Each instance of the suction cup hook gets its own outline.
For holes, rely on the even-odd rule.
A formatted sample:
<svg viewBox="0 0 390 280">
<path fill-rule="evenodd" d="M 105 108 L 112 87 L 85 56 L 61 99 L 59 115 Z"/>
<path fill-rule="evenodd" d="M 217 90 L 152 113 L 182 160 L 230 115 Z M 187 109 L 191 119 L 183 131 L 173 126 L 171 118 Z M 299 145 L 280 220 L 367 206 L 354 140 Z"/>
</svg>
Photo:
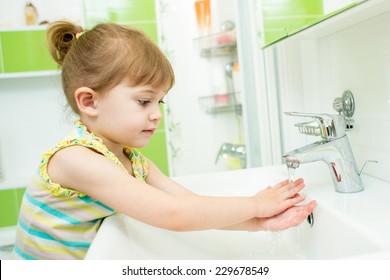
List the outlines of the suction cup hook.
<svg viewBox="0 0 390 280">
<path fill-rule="evenodd" d="M 355 109 L 355 103 L 353 95 L 351 91 L 347 90 L 345 91 L 344 91 L 341 97 L 335 98 L 333 104 L 333 108 L 338 112 L 343 114 L 346 118 L 350 118 L 353 116 Z"/>
</svg>

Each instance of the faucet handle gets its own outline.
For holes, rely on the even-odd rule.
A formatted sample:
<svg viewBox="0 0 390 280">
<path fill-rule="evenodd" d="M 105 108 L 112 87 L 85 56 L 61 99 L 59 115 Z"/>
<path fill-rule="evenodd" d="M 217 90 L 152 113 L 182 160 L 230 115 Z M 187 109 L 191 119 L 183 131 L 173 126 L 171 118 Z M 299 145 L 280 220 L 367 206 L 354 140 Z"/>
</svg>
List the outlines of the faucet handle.
<svg viewBox="0 0 390 280">
<path fill-rule="evenodd" d="M 295 125 L 299 128 L 300 133 L 313 136 L 321 136 L 322 140 L 329 141 L 333 139 L 339 138 L 345 135 L 345 130 L 346 128 L 344 116 L 340 115 L 324 114 L 306 113 L 294 112 L 285 112 L 285 114 L 290 116 L 307 117 L 313 118 L 315 122 L 309 122 L 299 123 Z"/>
</svg>

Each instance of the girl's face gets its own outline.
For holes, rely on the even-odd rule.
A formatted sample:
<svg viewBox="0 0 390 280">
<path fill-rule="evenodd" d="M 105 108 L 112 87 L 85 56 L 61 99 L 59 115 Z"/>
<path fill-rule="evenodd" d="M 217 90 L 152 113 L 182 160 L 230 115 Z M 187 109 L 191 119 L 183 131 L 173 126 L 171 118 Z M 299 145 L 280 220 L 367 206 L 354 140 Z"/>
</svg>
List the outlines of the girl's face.
<svg viewBox="0 0 390 280">
<path fill-rule="evenodd" d="M 122 149 L 124 145 L 136 148 L 140 148 L 146 146 L 156 129 L 157 129 L 162 117 L 162 113 L 159 106 L 163 102 L 166 92 L 156 90 L 149 86 L 140 86 L 130 87 L 128 82 L 125 78 L 121 83 L 99 98 L 96 104 L 97 113 L 95 130 L 95 134 L 102 138 L 104 142 L 109 148 L 115 150 L 115 145 Z"/>
</svg>

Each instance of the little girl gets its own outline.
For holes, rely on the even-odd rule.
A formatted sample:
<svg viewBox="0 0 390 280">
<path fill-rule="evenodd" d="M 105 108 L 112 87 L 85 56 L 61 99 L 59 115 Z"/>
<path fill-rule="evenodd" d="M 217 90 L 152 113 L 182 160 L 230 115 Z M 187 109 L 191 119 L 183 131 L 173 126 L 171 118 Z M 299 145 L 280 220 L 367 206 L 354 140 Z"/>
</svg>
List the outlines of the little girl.
<svg viewBox="0 0 390 280">
<path fill-rule="evenodd" d="M 99 24 L 87 32 L 73 22 L 59 21 L 49 25 L 47 36 L 52 56 L 62 69 L 62 85 L 69 105 L 79 117 L 68 137 L 43 154 L 37 172 L 28 186 L 23 199 L 18 223 L 14 257 L 18 259 L 83 259 L 104 218 L 119 212 L 151 225 L 175 231 L 183 231 L 213 229 L 231 229 L 252 231 L 265 230 L 279 230 L 298 225 L 312 212 L 316 203 L 300 204 L 305 198 L 298 194 L 304 186 L 303 180 L 299 179 L 292 183 L 287 180 L 265 189 L 250 197 L 214 197 L 195 194 L 164 175 L 155 165 L 136 150 L 147 145 L 162 118 L 160 104 L 174 83 L 174 75 L 170 63 L 157 46 L 139 31 L 115 24 Z"/>
</svg>

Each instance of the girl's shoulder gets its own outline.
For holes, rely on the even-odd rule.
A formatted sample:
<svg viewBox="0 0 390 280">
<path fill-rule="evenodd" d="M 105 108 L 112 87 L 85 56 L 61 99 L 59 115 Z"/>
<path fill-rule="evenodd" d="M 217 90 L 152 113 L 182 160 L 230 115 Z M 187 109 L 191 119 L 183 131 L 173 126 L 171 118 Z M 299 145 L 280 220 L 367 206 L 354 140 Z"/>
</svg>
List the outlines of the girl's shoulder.
<svg viewBox="0 0 390 280">
<path fill-rule="evenodd" d="M 51 170 L 63 170 L 63 166 L 74 163 L 82 163 L 87 166 L 91 164 L 90 160 L 91 158 L 88 154 L 92 152 L 100 154 L 120 165 L 119 161 L 115 155 L 107 149 L 102 140 L 94 135 L 93 133 L 89 133 L 87 129 L 80 121 L 76 121 L 72 129 L 64 139 L 58 142 L 52 147 L 42 154 L 37 174 L 38 173 L 46 187 L 51 190 L 52 193 L 58 196 L 84 196 L 84 194 L 71 189 L 65 188 L 60 184 L 53 180 L 49 173 L 49 163 L 50 161 Z"/>
</svg>

